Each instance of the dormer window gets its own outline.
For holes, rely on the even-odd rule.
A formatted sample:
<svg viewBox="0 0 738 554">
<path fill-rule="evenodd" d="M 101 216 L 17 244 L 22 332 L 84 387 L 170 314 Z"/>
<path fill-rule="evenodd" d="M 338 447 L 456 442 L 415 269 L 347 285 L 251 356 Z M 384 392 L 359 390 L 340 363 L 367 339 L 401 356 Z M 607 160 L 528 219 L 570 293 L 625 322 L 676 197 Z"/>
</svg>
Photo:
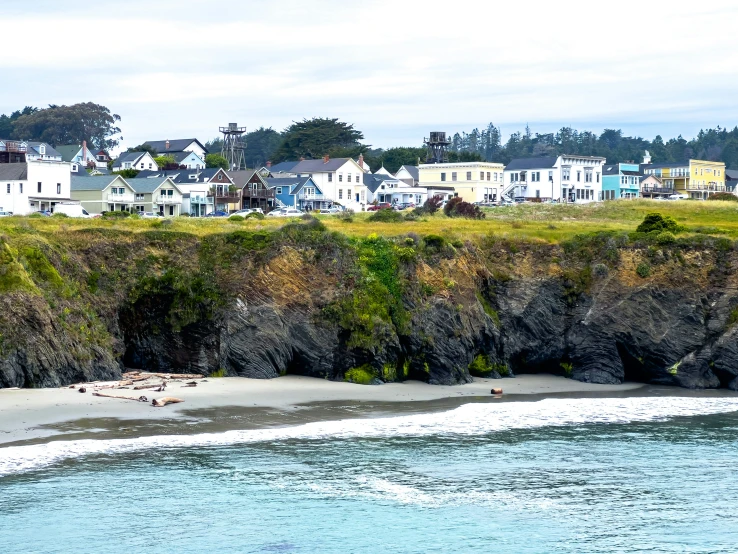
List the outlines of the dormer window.
<svg viewBox="0 0 738 554">
<path fill-rule="evenodd" d="M 42 156 L 46 154 L 46 148 L 44 144 L 41 144 L 39 147 L 39 152 Z"/>
<path fill-rule="evenodd" d="M 218 180 L 221 181 L 222 181 L 222 174 L 219 173 L 218 176 Z"/>
<path fill-rule="evenodd" d="M 76 172 L 78 171 L 78 167 L 77 164 L 72 164 L 71 172 L 72 170 L 72 172 Z"/>
</svg>

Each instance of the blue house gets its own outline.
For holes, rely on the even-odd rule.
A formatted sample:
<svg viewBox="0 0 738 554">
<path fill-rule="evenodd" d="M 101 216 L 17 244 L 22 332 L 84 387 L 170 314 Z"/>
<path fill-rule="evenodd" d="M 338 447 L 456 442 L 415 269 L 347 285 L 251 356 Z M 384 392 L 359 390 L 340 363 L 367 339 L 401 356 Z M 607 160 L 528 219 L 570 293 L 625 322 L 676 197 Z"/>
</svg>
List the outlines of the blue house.
<svg viewBox="0 0 738 554">
<path fill-rule="evenodd" d="M 331 206 L 333 200 L 325 195 L 311 177 L 281 177 L 277 178 L 267 178 L 266 181 L 270 189 L 274 189 L 277 203 L 280 207 L 292 207 L 307 211 L 325 209 Z"/>
<path fill-rule="evenodd" d="M 620 163 L 618 164 L 607 164 L 603 166 L 603 179 L 602 184 L 603 196 L 602 200 L 610 200 L 624 198 L 638 198 L 640 195 L 640 182 L 642 174 L 638 163 Z"/>
</svg>

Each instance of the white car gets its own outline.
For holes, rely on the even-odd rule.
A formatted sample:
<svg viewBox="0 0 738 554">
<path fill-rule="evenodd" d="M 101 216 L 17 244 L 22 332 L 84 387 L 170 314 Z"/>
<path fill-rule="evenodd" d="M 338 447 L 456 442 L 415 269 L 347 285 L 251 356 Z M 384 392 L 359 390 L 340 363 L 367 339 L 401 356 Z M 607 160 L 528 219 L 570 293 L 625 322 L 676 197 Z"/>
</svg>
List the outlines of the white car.
<svg viewBox="0 0 738 554">
<path fill-rule="evenodd" d="M 0 211 L 0 217 L 8 217 L 12 215 L 12 212 Z"/>
<path fill-rule="evenodd" d="M 139 216 L 142 218 L 159 218 L 162 216 L 157 213 L 153 212 L 139 212 Z"/>
<path fill-rule="evenodd" d="M 237 215 L 244 216 L 248 215 L 252 213 L 259 213 L 263 215 L 263 210 L 260 208 L 252 208 L 248 209 L 242 209 L 237 211 L 230 215 Z"/>
<path fill-rule="evenodd" d="M 339 208 L 333 207 L 334 208 L 323 209 L 319 210 L 318 214 L 325 215 L 333 215 L 343 212 L 341 211 L 344 211 Z"/>
<path fill-rule="evenodd" d="M 303 215 L 302 211 L 292 208 L 281 208 L 283 209 L 271 211 L 267 215 L 267 217 L 299 217 Z"/>
<path fill-rule="evenodd" d="M 92 216 L 79 204 L 77 203 L 56 203 L 53 209 L 53 213 L 59 213 L 67 215 L 68 217 L 89 218 Z"/>
<path fill-rule="evenodd" d="M 683 194 L 673 194 L 668 197 L 669 200 L 678 200 L 687 199 L 687 195 Z"/>
</svg>

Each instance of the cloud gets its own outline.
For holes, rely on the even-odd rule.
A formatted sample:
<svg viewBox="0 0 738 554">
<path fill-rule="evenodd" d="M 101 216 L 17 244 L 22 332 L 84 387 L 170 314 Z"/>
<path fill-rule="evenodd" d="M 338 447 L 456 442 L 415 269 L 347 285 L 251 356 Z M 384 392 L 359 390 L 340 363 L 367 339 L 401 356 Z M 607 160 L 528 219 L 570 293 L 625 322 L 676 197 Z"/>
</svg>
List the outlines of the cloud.
<svg viewBox="0 0 738 554">
<path fill-rule="evenodd" d="M 679 124 L 688 132 L 701 126 L 735 125 L 738 115 L 733 91 L 738 87 L 738 57 L 723 24 L 738 17 L 738 8 L 732 0 L 714 0 L 704 5 L 675 1 L 664 11 L 663 2 L 623 0 L 617 6 L 580 0 L 515 3 L 379 0 L 357 3 L 334 0 L 295 1 L 224 0 L 210 7 L 190 0 L 126 1 L 99 0 L 94 10 L 80 10 L 77 1 L 36 0 L 32 14 L 25 5 L 12 4 L 4 16 L 5 44 L 23 44 L 23 55 L 0 57 L 3 86 L 0 113 L 26 106 L 95 100 L 121 115 L 126 143 L 134 144 L 153 137 L 184 135 L 206 139 L 216 135 L 218 126 L 234 120 L 249 127 L 268 126 L 280 129 L 303 117 L 332 116 L 354 123 L 373 145 L 418 144 L 433 125 L 452 132 L 494 122 L 510 132 L 526 122 L 536 122 L 544 133 L 568 124 L 610 126 L 650 136 Z"/>
</svg>

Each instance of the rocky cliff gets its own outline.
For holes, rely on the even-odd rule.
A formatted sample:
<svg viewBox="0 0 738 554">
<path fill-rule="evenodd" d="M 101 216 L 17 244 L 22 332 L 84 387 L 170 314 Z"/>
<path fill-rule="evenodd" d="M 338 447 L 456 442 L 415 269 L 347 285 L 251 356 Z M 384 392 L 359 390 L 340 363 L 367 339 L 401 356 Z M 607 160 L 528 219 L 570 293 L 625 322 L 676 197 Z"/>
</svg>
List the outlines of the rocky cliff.
<svg viewBox="0 0 738 554">
<path fill-rule="evenodd" d="M 29 228 L 0 237 L 0 387 L 40 387 L 116 377 L 126 368 L 270 378 L 289 373 L 366 383 L 419 378 L 434 384 L 462 384 L 479 375 L 495 377 L 534 372 L 553 372 L 591 383 L 618 383 L 628 380 L 702 388 L 728 387 L 738 391 L 738 282 L 736 269 L 738 254 L 732 241 L 706 236 L 679 239 L 638 234 L 594 234 L 555 245 L 488 236 L 467 240 L 437 235 L 352 238 L 329 232 L 316 220 L 289 224 L 277 231 L 232 229 L 222 234 L 199 236 L 161 228 L 127 230 L 122 225 L 49 234 Z"/>
</svg>

